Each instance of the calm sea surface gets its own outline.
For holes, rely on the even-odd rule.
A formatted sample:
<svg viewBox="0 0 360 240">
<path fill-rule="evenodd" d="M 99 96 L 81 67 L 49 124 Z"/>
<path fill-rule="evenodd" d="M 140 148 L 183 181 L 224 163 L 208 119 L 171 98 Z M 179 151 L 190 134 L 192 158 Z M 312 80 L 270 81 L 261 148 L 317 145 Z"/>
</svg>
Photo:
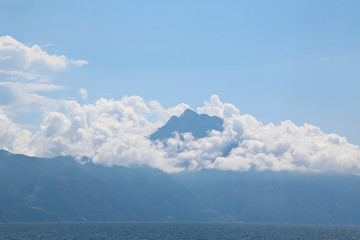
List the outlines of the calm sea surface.
<svg viewBox="0 0 360 240">
<path fill-rule="evenodd" d="M 85 239 L 190 239 L 282 239 L 360 239 L 360 227 L 344 226 L 319 226 L 297 225 L 272 225 L 250 224 L 230 224 L 226 223 L 222 224 L 202 223 L 197 224 L 191 223 L 45 223 L 47 224 L 40 223 L 38 224 L 0 224 L 0 239 L 4 239 L 8 240 L 13 239 L 76 239 L 80 240 Z"/>
</svg>

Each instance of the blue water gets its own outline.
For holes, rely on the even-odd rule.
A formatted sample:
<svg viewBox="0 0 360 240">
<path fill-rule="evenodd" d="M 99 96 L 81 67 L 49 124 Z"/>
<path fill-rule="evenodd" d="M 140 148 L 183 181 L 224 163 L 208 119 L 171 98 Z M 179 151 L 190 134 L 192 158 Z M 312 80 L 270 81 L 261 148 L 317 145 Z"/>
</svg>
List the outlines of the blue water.
<svg viewBox="0 0 360 240">
<path fill-rule="evenodd" d="M 220 223 L 218 224 L 206 223 L 117 223 L 40 223 L 36 224 L 0 224 L 0 239 L 4 239 L 9 240 L 14 239 L 62 239 L 60 240 L 71 239 L 83 240 L 92 239 L 185 239 L 190 240 L 195 239 L 199 240 L 204 239 L 279 239 L 293 239 L 360 239 L 360 227 L 346 226 L 320 226 L 298 225 L 273 225 L 251 224 L 236 224 Z"/>
</svg>

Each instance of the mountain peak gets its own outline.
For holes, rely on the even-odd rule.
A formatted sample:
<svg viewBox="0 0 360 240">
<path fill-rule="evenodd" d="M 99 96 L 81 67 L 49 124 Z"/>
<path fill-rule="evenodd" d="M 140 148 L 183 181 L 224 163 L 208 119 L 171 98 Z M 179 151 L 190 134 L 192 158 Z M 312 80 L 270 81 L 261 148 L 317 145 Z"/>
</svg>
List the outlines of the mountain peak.
<svg viewBox="0 0 360 240">
<path fill-rule="evenodd" d="M 187 117 L 193 117 L 198 115 L 200 115 L 191 109 L 190 108 L 186 109 L 181 115 L 180 118 Z"/>
<path fill-rule="evenodd" d="M 179 117 L 173 115 L 168 122 L 164 126 L 160 128 L 154 133 L 149 138 L 154 141 L 157 140 L 163 140 L 172 137 L 175 132 L 181 133 L 190 132 L 196 138 L 202 138 L 208 136 L 210 130 L 223 131 L 223 119 L 216 116 L 210 116 L 206 114 L 199 114 L 194 111 L 190 109 L 186 109 Z"/>
</svg>

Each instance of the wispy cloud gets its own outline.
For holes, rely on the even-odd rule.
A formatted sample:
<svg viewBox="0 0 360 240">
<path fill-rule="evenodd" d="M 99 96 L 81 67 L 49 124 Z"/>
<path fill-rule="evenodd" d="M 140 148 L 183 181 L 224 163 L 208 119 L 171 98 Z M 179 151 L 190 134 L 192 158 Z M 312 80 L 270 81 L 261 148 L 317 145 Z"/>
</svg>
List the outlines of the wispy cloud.
<svg viewBox="0 0 360 240">
<path fill-rule="evenodd" d="M 0 86 L 8 87 L 9 89 L 13 89 L 14 91 L 27 92 L 33 92 L 46 91 L 61 90 L 65 87 L 57 85 L 46 83 L 31 83 L 13 82 L 0 82 Z"/>
<path fill-rule="evenodd" d="M 326 61 L 330 59 L 330 57 L 323 57 L 319 59 L 322 61 Z"/>
<path fill-rule="evenodd" d="M 50 47 L 55 45 L 51 43 L 46 43 L 48 44 L 44 44 L 40 45 L 40 48 L 45 48 Z"/>
<path fill-rule="evenodd" d="M 78 67 L 81 67 L 89 63 L 85 60 L 70 60 L 70 64 Z"/>
</svg>

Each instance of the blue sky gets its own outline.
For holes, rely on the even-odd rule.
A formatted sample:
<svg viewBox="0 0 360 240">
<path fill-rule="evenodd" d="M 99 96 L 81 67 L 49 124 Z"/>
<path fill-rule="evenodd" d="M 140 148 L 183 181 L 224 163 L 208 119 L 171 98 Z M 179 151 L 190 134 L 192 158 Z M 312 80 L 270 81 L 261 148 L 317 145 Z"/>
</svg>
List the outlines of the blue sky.
<svg viewBox="0 0 360 240">
<path fill-rule="evenodd" d="M 350 143 L 360 145 L 360 46 L 360 1 L 185 1 L 27 1 L 5 0 L 0 2 L 0 36 L 8 35 L 27 46 L 38 45 L 49 54 L 64 55 L 70 59 L 84 59 L 89 63 L 81 68 L 75 68 L 52 75 L 52 83 L 63 86 L 62 90 L 43 92 L 45 96 L 62 99 L 74 99 L 82 103 L 94 103 L 99 97 L 120 99 L 125 95 L 137 95 L 147 100 L 158 100 L 165 108 L 181 103 L 186 103 L 193 107 L 201 106 L 213 94 L 217 94 L 223 102 L 231 102 L 243 113 L 251 114 L 264 123 L 272 122 L 276 124 L 289 119 L 299 126 L 306 122 L 320 127 L 323 132 L 345 136 Z M 79 87 L 88 91 L 88 99 L 83 101 L 78 93 Z M 3 91 L 0 97 L 5 101 L 7 91 Z M 23 124 L 25 119 L 13 118 Z M 32 119 L 31 113 L 26 119 Z"/>
</svg>

